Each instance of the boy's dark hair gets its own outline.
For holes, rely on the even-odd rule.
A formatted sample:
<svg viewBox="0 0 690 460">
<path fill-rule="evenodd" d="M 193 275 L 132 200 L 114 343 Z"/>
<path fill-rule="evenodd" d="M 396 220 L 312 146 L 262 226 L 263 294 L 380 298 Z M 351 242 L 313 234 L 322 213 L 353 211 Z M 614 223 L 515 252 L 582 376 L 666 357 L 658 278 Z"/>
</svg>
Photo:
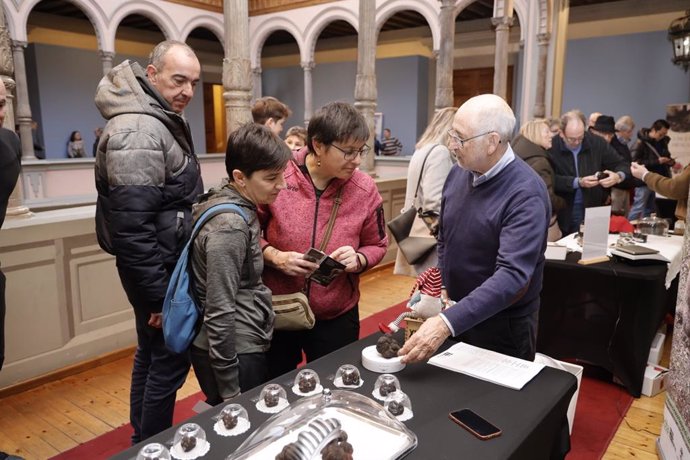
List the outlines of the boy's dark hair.
<svg viewBox="0 0 690 460">
<path fill-rule="evenodd" d="M 310 120 L 308 126 L 308 132 L 307 145 L 310 152 L 314 153 L 313 140 L 316 140 L 326 145 L 330 145 L 334 142 L 355 141 L 365 141 L 369 139 L 370 133 L 365 119 L 353 105 L 343 102 L 332 102 L 319 109 Z"/>
<path fill-rule="evenodd" d="M 266 123 L 270 117 L 276 121 L 288 118 L 292 113 L 288 106 L 277 99 L 273 97 L 264 97 L 257 100 L 254 104 L 251 111 L 254 122 L 262 125 Z"/>
<path fill-rule="evenodd" d="M 247 123 L 231 133 L 228 139 L 226 151 L 225 163 L 230 182 L 234 181 L 232 171 L 236 169 L 240 171 L 249 179 L 254 172 L 261 170 L 282 170 L 291 158 L 292 154 L 287 145 L 267 127 L 254 123 Z"/>
<path fill-rule="evenodd" d="M 655 131 L 659 131 L 665 128 L 666 129 L 670 129 L 670 123 L 663 119 L 657 119 L 652 125 L 650 129 L 654 130 Z"/>
</svg>

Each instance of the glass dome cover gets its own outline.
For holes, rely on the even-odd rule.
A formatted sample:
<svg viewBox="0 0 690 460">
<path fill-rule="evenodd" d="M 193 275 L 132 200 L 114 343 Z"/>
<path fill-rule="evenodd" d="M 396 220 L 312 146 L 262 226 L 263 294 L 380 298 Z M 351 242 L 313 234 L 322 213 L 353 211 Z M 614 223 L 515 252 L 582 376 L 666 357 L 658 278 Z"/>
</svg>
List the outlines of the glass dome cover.
<svg viewBox="0 0 690 460">
<path fill-rule="evenodd" d="M 644 234 L 663 236 L 667 236 L 669 228 L 669 223 L 667 219 L 657 217 L 656 214 L 651 214 L 650 216 L 642 218 L 638 222 L 637 227 L 638 231 Z"/>
<path fill-rule="evenodd" d="M 359 456 L 384 460 L 401 458 L 417 446 L 417 436 L 403 424 L 385 410 L 382 406 L 366 396 L 347 390 L 334 390 L 324 389 L 322 394 L 306 397 L 291 404 L 289 408 L 271 417 L 263 424 L 240 446 L 236 452 L 227 457 L 228 460 L 240 460 L 252 458 L 274 458 L 289 443 L 299 444 L 304 436 L 325 438 L 329 435 L 313 426 L 332 425 L 332 420 L 336 420 L 337 429 L 345 431 L 349 443 L 353 446 L 355 458 Z M 299 460 L 321 459 L 320 449 L 307 454 L 308 449 L 300 445 L 302 453 Z"/>
</svg>

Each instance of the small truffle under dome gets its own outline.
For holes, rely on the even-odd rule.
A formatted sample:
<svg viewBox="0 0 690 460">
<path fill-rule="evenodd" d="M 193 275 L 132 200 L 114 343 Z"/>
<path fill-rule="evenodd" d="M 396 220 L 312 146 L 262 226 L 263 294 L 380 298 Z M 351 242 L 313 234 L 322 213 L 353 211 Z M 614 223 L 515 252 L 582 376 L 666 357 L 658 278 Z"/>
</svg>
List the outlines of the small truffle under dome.
<svg viewBox="0 0 690 460">
<path fill-rule="evenodd" d="M 360 371 L 356 366 L 349 364 L 344 364 L 339 367 L 335 375 L 334 382 L 333 380 L 335 386 L 341 388 L 358 388 L 362 386 L 363 382 Z"/>
<path fill-rule="evenodd" d="M 167 448 L 163 445 L 159 443 L 149 443 L 140 449 L 137 455 L 136 460 L 167 460 L 171 459 L 171 455 Z"/>
<path fill-rule="evenodd" d="M 262 389 L 259 400 L 256 405 L 257 409 L 265 413 L 276 413 L 288 406 L 287 395 L 284 388 L 278 384 L 268 384 Z"/>
<path fill-rule="evenodd" d="M 374 397 L 382 401 L 390 394 L 401 389 L 401 386 L 398 379 L 393 375 L 387 374 L 383 374 L 378 377 L 375 383 L 373 394 Z"/>
<path fill-rule="evenodd" d="M 173 457 L 184 460 L 190 460 L 205 455 L 211 447 L 207 441 L 205 430 L 195 423 L 186 423 L 177 430 L 174 437 L 173 445 L 171 449 L 171 453 Z"/>
<path fill-rule="evenodd" d="M 323 388 L 320 383 L 319 375 L 314 371 L 310 369 L 303 369 L 298 372 L 295 378 L 292 389 L 295 394 L 302 396 L 306 396 L 316 394 L 321 392 Z"/>
</svg>

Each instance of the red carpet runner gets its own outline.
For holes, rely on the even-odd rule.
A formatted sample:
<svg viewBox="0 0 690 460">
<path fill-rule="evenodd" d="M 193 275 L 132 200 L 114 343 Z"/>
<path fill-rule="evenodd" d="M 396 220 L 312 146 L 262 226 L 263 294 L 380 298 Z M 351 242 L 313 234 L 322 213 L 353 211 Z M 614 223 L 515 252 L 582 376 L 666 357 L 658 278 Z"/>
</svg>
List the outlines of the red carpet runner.
<svg viewBox="0 0 690 460">
<path fill-rule="evenodd" d="M 587 460 L 598 459 L 602 457 L 634 399 L 620 387 L 603 381 L 583 376 L 578 401 L 573 432 L 571 438 L 571 450 L 566 460 Z M 127 424 L 54 457 L 53 460 L 92 459 L 90 460 L 105 459 L 130 447 L 131 426 Z M 361 321 L 360 337 L 364 337 L 378 331 L 378 322 L 386 324 L 395 319 L 404 309 L 404 302 L 369 317 Z M 177 402 L 175 411 L 174 424 L 179 423 L 195 414 L 192 409 L 196 402 L 203 399 L 202 394 L 195 394 Z"/>
</svg>

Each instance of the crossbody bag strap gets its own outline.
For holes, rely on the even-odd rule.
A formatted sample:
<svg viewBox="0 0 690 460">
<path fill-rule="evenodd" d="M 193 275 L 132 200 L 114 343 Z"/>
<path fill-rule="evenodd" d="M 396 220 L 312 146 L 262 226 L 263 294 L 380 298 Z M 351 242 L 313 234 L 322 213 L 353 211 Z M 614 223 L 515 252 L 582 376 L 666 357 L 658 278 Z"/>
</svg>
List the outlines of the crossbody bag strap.
<svg viewBox="0 0 690 460">
<path fill-rule="evenodd" d="M 415 191 L 415 193 L 413 201 L 413 205 L 414 207 L 417 199 L 417 198 L 423 175 L 425 164 L 430 154 L 439 144 L 435 144 L 435 145 L 431 147 L 425 156 L 422 164 L 417 183 Z"/>
<path fill-rule="evenodd" d="M 342 201 L 343 186 L 341 186 L 337 192 L 329 219 L 324 237 L 319 249 L 323 252 L 330 239 L 335 222 L 337 212 L 340 205 Z"/>
</svg>

